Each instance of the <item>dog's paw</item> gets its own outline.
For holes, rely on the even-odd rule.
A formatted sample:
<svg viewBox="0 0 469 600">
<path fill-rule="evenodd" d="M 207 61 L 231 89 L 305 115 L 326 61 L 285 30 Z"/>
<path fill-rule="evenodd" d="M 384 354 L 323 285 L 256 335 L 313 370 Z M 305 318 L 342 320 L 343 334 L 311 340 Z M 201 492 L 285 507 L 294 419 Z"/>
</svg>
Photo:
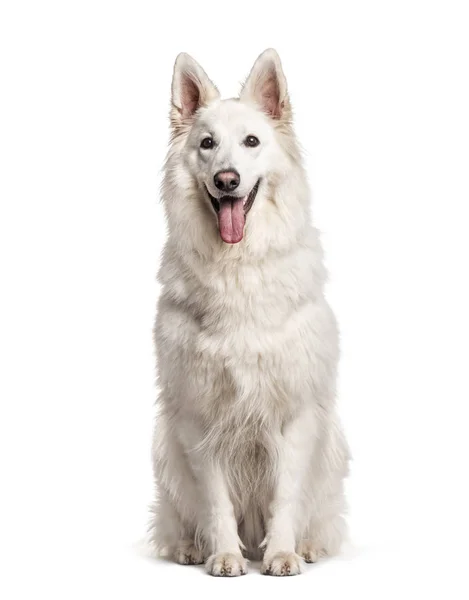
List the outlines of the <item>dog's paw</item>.
<svg viewBox="0 0 469 600">
<path fill-rule="evenodd" d="M 201 564 L 205 562 L 203 552 L 194 546 L 193 542 L 181 542 L 177 547 L 174 553 L 174 558 L 177 563 L 184 565 L 192 565 Z"/>
<path fill-rule="evenodd" d="M 215 554 L 209 557 L 207 561 L 206 568 L 208 573 L 214 576 L 220 576 L 233 577 L 243 575 L 247 573 L 247 561 L 241 554 L 225 553 L 218 553 L 220 554 Z"/>
<path fill-rule="evenodd" d="M 324 550 L 316 545 L 310 540 L 301 540 L 299 544 L 298 543 L 297 553 L 302 556 L 307 563 L 314 563 L 318 561 L 321 557 L 325 556 Z"/>
<path fill-rule="evenodd" d="M 279 552 L 270 557 L 265 557 L 261 567 L 261 573 L 266 575 L 281 576 L 290 576 L 300 574 L 302 571 L 302 559 L 298 554 L 291 552 Z"/>
</svg>

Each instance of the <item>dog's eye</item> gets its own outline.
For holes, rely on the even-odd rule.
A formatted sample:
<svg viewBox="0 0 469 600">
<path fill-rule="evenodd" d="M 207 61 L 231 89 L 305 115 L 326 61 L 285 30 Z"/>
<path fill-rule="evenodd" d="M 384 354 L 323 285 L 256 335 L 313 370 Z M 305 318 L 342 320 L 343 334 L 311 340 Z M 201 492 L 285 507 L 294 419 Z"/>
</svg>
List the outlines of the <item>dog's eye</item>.
<svg viewBox="0 0 469 600">
<path fill-rule="evenodd" d="M 200 145 L 201 148 L 206 149 L 210 149 L 213 147 L 214 143 L 212 138 L 208 137 L 203 139 Z"/>
<path fill-rule="evenodd" d="M 259 139 L 256 137 L 252 135 L 248 135 L 250 136 L 247 136 L 244 142 L 245 145 L 249 147 L 255 147 L 259 145 L 260 143 Z"/>
</svg>

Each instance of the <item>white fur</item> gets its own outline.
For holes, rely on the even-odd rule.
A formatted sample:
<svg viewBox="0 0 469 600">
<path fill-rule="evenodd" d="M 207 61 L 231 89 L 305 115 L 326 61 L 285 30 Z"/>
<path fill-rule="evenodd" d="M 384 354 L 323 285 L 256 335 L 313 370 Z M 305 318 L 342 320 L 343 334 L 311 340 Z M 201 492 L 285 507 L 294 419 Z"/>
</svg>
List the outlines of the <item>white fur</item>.
<svg viewBox="0 0 469 600">
<path fill-rule="evenodd" d="M 348 451 L 335 411 L 336 371 L 339 353 L 336 321 L 324 297 L 325 273 L 318 233 L 310 223 L 308 186 L 291 124 L 291 114 L 285 79 L 277 53 L 271 49 L 260 55 L 238 99 L 223 100 L 200 66 L 185 53 L 177 58 L 173 82 L 172 111 L 173 138 L 167 160 L 162 192 L 168 223 L 168 237 L 159 273 L 162 288 L 155 329 L 160 389 L 153 455 L 158 494 L 152 527 L 156 547 L 182 563 L 205 562 L 213 575 L 238 575 L 246 572 L 246 558 L 263 558 L 262 572 L 279 575 L 300 573 L 304 557 L 308 562 L 338 551 L 345 531 L 343 481 L 347 473 Z M 216 197 L 212 176 L 217 170 L 235 167 L 241 176 L 240 194 L 246 195 L 260 178 L 258 195 L 247 217 L 243 241 L 232 246 L 221 241 L 215 212 L 203 185 Z M 256 148 L 245 147 L 241 141 L 248 135 L 256 135 L 262 143 Z M 200 149 L 200 141 L 209 134 L 218 142 L 212 150 Z"/>
</svg>

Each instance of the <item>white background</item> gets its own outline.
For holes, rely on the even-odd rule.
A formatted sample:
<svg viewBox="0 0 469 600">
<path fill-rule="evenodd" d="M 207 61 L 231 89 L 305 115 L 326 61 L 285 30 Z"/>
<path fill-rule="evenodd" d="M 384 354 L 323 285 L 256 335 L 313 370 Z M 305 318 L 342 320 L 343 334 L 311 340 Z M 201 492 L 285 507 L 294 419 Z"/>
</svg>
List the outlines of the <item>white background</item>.
<svg viewBox="0 0 469 600">
<path fill-rule="evenodd" d="M 3 598 L 114 598 L 151 599 L 188 594 L 208 598 L 305 593 L 315 598 L 468 598 L 468 386 L 469 49 L 467 2 L 448 1 L 208 2 L 16 2 L 0 4 L 0 194 L 1 327 L 0 502 L 1 584 Z M 174 59 L 180 50 L 194 54 L 226 96 L 234 95 L 258 54 L 271 45 L 281 53 L 313 191 L 315 223 L 321 228 L 331 277 L 327 292 L 341 325 L 343 353 L 340 381 L 340 409 L 355 459 L 348 488 L 352 542 L 341 557 L 309 568 L 304 576 L 282 580 L 260 576 L 255 564 L 248 576 L 234 580 L 209 578 L 201 568 L 177 566 L 150 558 L 143 542 L 152 492 L 150 450 L 155 390 L 151 332 L 158 289 L 154 279 L 166 230 L 157 191 L 168 139 L 169 88 Z"/>
</svg>

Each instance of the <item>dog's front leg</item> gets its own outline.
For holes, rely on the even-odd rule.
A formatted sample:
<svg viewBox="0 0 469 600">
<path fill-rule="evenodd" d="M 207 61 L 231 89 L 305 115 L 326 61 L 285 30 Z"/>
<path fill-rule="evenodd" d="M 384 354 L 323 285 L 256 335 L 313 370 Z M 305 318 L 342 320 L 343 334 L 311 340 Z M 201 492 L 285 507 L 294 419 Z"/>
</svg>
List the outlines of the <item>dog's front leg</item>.
<svg viewBox="0 0 469 600">
<path fill-rule="evenodd" d="M 235 576 L 245 574 L 247 570 L 247 563 L 241 552 L 237 524 L 232 503 L 229 497 L 225 478 L 219 466 L 213 463 L 206 466 L 202 484 L 206 491 L 206 503 L 203 520 L 204 536 L 207 540 L 212 553 L 207 562 L 207 570 L 210 574 L 220 576 Z"/>
<path fill-rule="evenodd" d="M 263 544 L 265 551 L 261 570 L 263 574 L 284 576 L 300 574 L 302 570 L 303 560 L 296 552 L 298 534 L 301 524 L 302 510 L 301 501 L 306 478 L 311 467 L 311 460 L 315 436 L 313 415 L 310 411 L 304 410 L 284 426 L 282 432 L 276 440 L 278 455 L 278 460 L 273 497 L 269 509 L 269 517 L 267 527 L 267 534 Z"/>
<path fill-rule="evenodd" d="M 217 576 L 236 576 L 245 574 L 247 570 L 247 562 L 241 552 L 241 542 L 238 535 L 238 528 L 233 506 L 230 498 L 225 476 L 222 467 L 215 457 L 207 455 L 200 447 L 200 433 L 196 425 L 192 424 L 187 428 L 191 430 L 192 449 L 187 455 L 193 471 L 199 493 L 198 526 L 210 554 L 206 564 L 207 571 L 211 574 Z"/>
</svg>

